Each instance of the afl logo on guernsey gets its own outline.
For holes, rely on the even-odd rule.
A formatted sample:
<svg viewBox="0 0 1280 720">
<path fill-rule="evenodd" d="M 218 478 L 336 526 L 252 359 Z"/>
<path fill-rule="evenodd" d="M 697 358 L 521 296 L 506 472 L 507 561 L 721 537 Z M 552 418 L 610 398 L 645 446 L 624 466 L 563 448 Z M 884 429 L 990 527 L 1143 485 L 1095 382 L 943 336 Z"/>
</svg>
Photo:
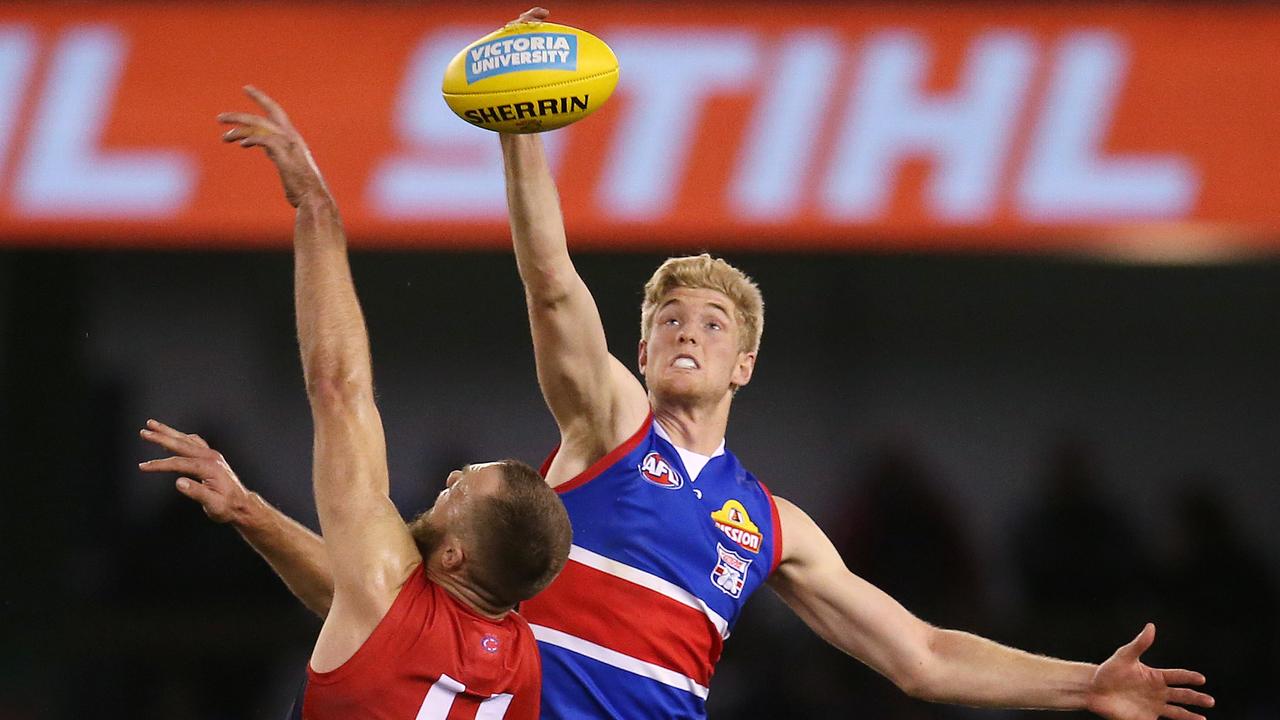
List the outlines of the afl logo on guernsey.
<svg viewBox="0 0 1280 720">
<path fill-rule="evenodd" d="M 491 634 L 487 634 L 482 637 L 481 644 L 484 651 L 491 654 L 497 652 L 500 646 L 500 642 L 497 637 Z"/>
<path fill-rule="evenodd" d="M 664 488 L 674 490 L 683 486 L 683 478 L 658 452 L 651 452 L 643 458 L 638 468 L 642 476 L 649 482 Z"/>
<path fill-rule="evenodd" d="M 737 544 L 753 553 L 758 553 L 762 543 L 762 537 L 758 527 L 751 520 L 744 506 L 739 501 L 732 499 L 725 502 L 720 510 L 712 512 L 711 516 L 717 528 Z"/>
</svg>

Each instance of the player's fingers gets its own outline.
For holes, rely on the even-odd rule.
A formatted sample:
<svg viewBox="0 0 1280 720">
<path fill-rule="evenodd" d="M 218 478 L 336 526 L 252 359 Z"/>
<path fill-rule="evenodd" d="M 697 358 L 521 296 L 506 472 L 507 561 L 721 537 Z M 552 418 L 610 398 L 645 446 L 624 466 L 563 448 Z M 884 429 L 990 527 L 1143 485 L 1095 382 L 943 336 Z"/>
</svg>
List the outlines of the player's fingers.
<svg viewBox="0 0 1280 720">
<path fill-rule="evenodd" d="M 279 104 L 264 92 L 251 85 L 246 85 L 244 88 L 245 93 L 257 103 L 267 114 L 270 119 L 281 126 L 289 126 L 289 120 L 287 115 Z"/>
<path fill-rule="evenodd" d="M 283 132 L 282 125 L 268 118 L 249 113 L 231 112 L 217 115 L 217 121 L 223 124 L 241 125 L 256 129 L 260 132 L 275 133 Z"/>
<path fill-rule="evenodd" d="M 240 142 L 243 147 L 251 147 L 260 146 L 265 148 L 268 154 L 273 160 L 285 156 L 288 152 L 290 145 L 289 141 L 281 135 L 255 135 Z"/>
<path fill-rule="evenodd" d="M 519 24 L 536 23 L 544 21 L 550 14 L 546 9 L 539 7 L 534 7 L 523 13 L 515 20 L 508 23 L 505 27 L 509 28 Z"/>
<path fill-rule="evenodd" d="M 246 148 L 257 147 L 267 147 L 269 144 L 267 136 L 259 134 L 254 134 L 239 141 L 239 145 Z"/>
<path fill-rule="evenodd" d="M 1167 702 L 1185 705 L 1193 705 L 1201 707 L 1213 707 L 1215 701 L 1213 697 L 1205 693 L 1186 688 L 1171 688 L 1168 693 L 1167 698 Z"/>
<path fill-rule="evenodd" d="M 175 482 L 175 486 L 180 493 L 206 507 L 208 506 L 218 498 L 218 494 L 213 490 L 202 483 L 187 477 L 180 477 Z"/>
<path fill-rule="evenodd" d="M 189 457 L 197 454 L 201 449 L 185 437 L 175 437 L 147 429 L 142 429 L 139 435 L 144 439 L 172 452 Z"/>
<path fill-rule="evenodd" d="M 210 447 L 207 441 L 206 441 L 198 434 L 193 433 L 186 435 L 191 441 L 199 446 L 204 449 L 209 449 Z"/>
<path fill-rule="evenodd" d="M 1184 686 L 1188 685 L 1199 686 L 1205 684 L 1206 680 L 1204 675 L 1198 672 L 1182 669 L 1164 669 L 1160 671 L 1166 685 L 1173 686 Z"/>
<path fill-rule="evenodd" d="M 239 125 L 222 134 L 222 140 L 225 142 L 235 142 L 251 136 L 262 131 L 250 126 Z"/>
<path fill-rule="evenodd" d="M 176 457 L 163 458 L 146 461 L 139 463 L 139 469 L 148 472 L 176 472 L 206 478 L 216 473 L 216 465 L 209 460 L 189 457 L 175 456 Z"/>
<path fill-rule="evenodd" d="M 174 437 L 185 437 L 187 434 L 155 419 L 148 419 L 145 424 L 145 428 L 166 435 Z"/>
<path fill-rule="evenodd" d="M 1161 718 L 1168 718 L 1171 720 L 1205 720 L 1204 716 L 1176 705 L 1166 704 L 1160 715 Z"/>
<path fill-rule="evenodd" d="M 219 123 L 226 124 L 239 124 L 255 126 L 272 123 L 269 119 L 263 116 L 251 113 L 241 112 L 224 112 L 219 114 L 215 117 Z"/>
<path fill-rule="evenodd" d="M 1151 623 L 1147 623 L 1139 634 L 1128 644 L 1121 649 L 1122 654 L 1127 657 L 1134 659 L 1139 658 L 1153 644 L 1155 636 L 1155 626 Z"/>
</svg>

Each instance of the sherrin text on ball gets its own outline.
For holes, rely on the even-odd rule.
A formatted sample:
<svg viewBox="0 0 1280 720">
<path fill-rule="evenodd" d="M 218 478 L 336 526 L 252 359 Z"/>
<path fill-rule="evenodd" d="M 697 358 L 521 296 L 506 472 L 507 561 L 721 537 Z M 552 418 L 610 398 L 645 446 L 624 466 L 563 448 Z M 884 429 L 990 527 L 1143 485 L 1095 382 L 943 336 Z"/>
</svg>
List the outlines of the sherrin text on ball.
<svg viewBox="0 0 1280 720">
<path fill-rule="evenodd" d="M 448 64 L 444 77 L 442 90 L 445 101 L 454 113 L 475 126 L 498 132 L 525 133 L 553 130 L 577 121 L 595 111 L 610 97 L 618 81 L 619 67 L 615 54 L 602 40 L 580 29 L 546 22 L 516 22 L 471 43 Z"/>
</svg>

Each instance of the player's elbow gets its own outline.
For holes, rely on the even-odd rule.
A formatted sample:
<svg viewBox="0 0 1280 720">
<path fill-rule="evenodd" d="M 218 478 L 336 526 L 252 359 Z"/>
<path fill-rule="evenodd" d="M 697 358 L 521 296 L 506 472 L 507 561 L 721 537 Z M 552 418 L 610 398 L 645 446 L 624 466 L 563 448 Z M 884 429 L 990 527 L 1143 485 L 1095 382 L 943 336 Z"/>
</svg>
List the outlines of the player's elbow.
<svg viewBox="0 0 1280 720">
<path fill-rule="evenodd" d="M 561 263 L 546 262 L 533 264 L 529 267 L 523 269 L 522 278 L 525 289 L 528 306 L 535 311 L 552 311 L 560 308 L 572 297 L 574 290 L 581 282 L 572 266 L 564 267 Z"/>
<path fill-rule="evenodd" d="M 306 390 L 310 404 L 315 411 L 329 413 L 337 413 L 349 411 L 369 399 L 372 394 L 371 381 L 357 373 L 309 373 L 306 378 Z"/>
<path fill-rule="evenodd" d="M 915 640 L 895 665 L 889 679 L 905 694 L 915 699 L 934 702 L 939 696 L 941 674 L 937 652 L 938 630 L 925 623 Z"/>
</svg>

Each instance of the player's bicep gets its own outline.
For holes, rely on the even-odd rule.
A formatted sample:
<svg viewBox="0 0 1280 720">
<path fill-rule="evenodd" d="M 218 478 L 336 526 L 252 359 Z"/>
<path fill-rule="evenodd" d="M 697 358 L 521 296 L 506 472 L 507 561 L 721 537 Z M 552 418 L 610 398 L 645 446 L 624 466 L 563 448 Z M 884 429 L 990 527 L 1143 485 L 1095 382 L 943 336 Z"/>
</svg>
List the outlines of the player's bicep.
<svg viewBox="0 0 1280 720">
<path fill-rule="evenodd" d="M 900 686 L 905 686 L 925 671 L 930 660 L 930 639 L 933 629 L 880 589 L 850 571 L 826 535 L 803 511 L 788 501 L 778 498 L 779 517 L 787 540 L 782 561 L 770 581 L 771 586 L 805 623 L 825 640 L 844 652 L 858 659 Z"/>
<path fill-rule="evenodd" d="M 539 383 L 548 406 L 562 431 L 584 426 L 613 435 L 612 426 L 626 427 L 638 425 L 647 413 L 647 401 L 643 387 L 627 367 L 609 352 L 601 320 L 593 299 L 579 278 L 564 297 L 554 301 L 540 302 L 530 297 L 529 314 Z M 616 438 L 608 437 L 600 440 L 606 442 Z"/>
</svg>

